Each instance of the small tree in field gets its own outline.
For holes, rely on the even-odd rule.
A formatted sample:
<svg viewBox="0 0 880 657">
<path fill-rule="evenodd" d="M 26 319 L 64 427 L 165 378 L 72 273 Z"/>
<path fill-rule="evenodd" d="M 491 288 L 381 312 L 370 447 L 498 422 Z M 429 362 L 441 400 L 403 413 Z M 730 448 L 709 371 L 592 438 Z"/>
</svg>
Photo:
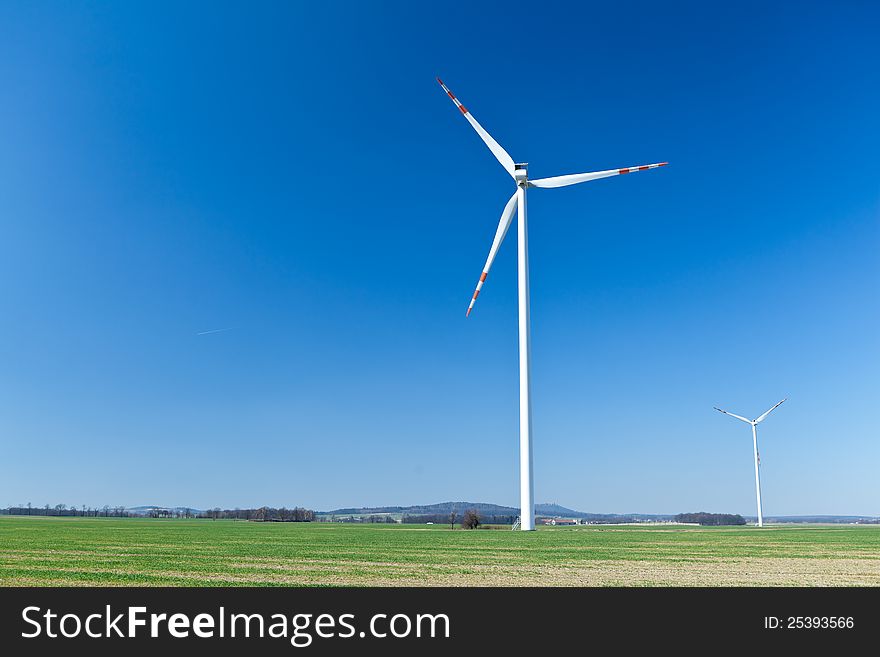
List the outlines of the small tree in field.
<svg viewBox="0 0 880 657">
<path fill-rule="evenodd" d="M 449 519 L 450 517 L 450 529 L 454 530 L 454 528 L 455 520 L 457 516 L 457 513 L 454 509 L 450 514 Z"/>
<path fill-rule="evenodd" d="M 467 529 L 476 529 L 480 524 L 479 516 L 476 510 L 472 509 L 469 509 L 465 511 L 461 524 L 462 528 Z"/>
</svg>

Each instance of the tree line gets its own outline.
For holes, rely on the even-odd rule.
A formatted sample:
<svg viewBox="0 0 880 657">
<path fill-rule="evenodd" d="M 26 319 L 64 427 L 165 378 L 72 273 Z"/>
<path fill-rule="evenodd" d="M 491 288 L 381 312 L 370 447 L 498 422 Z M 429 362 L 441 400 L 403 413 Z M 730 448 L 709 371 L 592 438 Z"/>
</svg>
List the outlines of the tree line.
<svg viewBox="0 0 880 657">
<path fill-rule="evenodd" d="M 23 506 L 12 506 L 0 510 L 0 514 L 11 515 L 54 516 L 79 517 L 130 517 L 134 515 L 123 506 L 115 506 L 105 505 L 101 507 L 95 507 L 60 504 L 53 505 L 47 504 L 41 507 L 30 504 Z"/>
<path fill-rule="evenodd" d="M 429 523 L 438 524 L 454 524 L 456 520 L 450 518 L 452 514 L 448 513 L 441 513 L 437 514 L 406 514 L 402 516 L 402 524 L 425 524 Z M 511 525 L 515 522 L 517 516 L 513 515 L 486 515 L 478 513 L 476 510 L 469 509 L 464 512 L 473 511 L 479 519 L 480 524 Z"/>
<path fill-rule="evenodd" d="M 314 510 L 297 507 L 289 509 L 285 507 L 276 508 L 264 506 L 257 508 L 243 509 L 239 508 L 233 509 L 221 509 L 217 507 L 203 512 L 198 517 L 214 519 L 231 519 L 270 522 L 310 522 L 315 521 L 315 514 Z"/>
<path fill-rule="evenodd" d="M 324 522 L 341 523 L 360 523 L 383 524 L 398 524 L 392 515 L 384 514 L 358 515 L 335 515 L 325 516 L 320 520 Z"/>
<path fill-rule="evenodd" d="M 740 514 L 716 514 L 704 512 L 697 512 L 695 513 L 683 513 L 675 516 L 675 522 L 697 524 L 708 526 L 737 525 L 745 525 L 746 521 Z"/>
<path fill-rule="evenodd" d="M 9 515 L 75 517 L 109 517 L 122 518 L 131 517 L 176 518 L 229 519 L 272 522 L 310 522 L 315 520 L 315 514 L 313 510 L 297 507 L 289 509 L 285 507 L 277 508 L 270 507 L 225 509 L 218 507 L 202 511 L 189 508 L 148 508 L 141 512 L 133 511 L 123 506 L 112 506 L 94 507 L 59 504 L 53 506 L 48 504 L 41 507 L 28 504 L 24 506 L 13 506 L 0 510 L 0 514 Z"/>
</svg>

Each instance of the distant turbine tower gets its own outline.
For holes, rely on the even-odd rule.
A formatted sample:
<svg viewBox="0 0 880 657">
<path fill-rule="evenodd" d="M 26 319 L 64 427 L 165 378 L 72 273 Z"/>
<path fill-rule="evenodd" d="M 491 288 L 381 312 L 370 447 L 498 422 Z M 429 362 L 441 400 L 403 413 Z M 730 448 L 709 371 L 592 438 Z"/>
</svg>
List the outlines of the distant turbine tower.
<svg viewBox="0 0 880 657">
<path fill-rule="evenodd" d="M 666 162 L 632 167 L 530 180 L 527 176 L 527 163 L 515 163 L 511 157 L 484 129 L 438 77 L 438 82 L 503 167 L 516 182 L 517 189 L 503 210 L 489 254 L 466 314 L 469 315 L 484 283 L 500 246 L 510 226 L 514 210 L 518 210 L 518 286 L 520 417 L 520 446 L 521 530 L 534 530 L 534 504 L 532 462 L 530 385 L 530 340 L 526 192 L 528 187 L 551 188 L 566 186 L 612 176 L 665 166 Z"/>
<path fill-rule="evenodd" d="M 758 527 L 762 527 L 763 523 L 761 493 L 759 471 L 760 460 L 757 443 L 756 426 L 766 418 L 767 416 L 787 399 L 786 397 L 753 421 L 746 418 L 726 411 L 716 407 L 715 410 L 747 423 L 752 426 L 755 469 L 756 492 L 757 500 Z"/>
</svg>

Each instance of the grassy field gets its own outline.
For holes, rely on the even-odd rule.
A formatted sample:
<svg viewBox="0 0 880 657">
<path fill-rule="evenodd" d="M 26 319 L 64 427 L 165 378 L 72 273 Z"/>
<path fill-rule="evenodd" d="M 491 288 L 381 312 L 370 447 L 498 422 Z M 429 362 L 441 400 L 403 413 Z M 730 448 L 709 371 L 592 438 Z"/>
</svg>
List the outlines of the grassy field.
<svg viewBox="0 0 880 657">
<path fill-rule="evenodd" d="M 316 523 L 256 523 L 227 521 L 15 517 L 0 517 L 0 586 L 113 585 L 242 585 L 312 586 L 316 585 L 451 586 L 513 585 L 590 586 L 720 585 L 807 586 L 880 585 L 880 526 L 785 526 L 728 528 L 604 526 L 545 528 L 531 534 L 504 530 L 451 531 L 441 526 L 347 525 Z"/>
</svg>

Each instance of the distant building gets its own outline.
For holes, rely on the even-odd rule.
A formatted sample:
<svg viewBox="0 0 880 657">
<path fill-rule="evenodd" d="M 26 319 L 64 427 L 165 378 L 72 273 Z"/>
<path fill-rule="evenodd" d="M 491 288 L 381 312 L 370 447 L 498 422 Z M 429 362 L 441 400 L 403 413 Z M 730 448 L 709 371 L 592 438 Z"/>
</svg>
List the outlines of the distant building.
<svg viewBox="0 0 880 657">
<path fill-rule="evenodd" d="M 577 519 L 563 518 L 540 518 L 536 520 L 540 524 L 555 526 L 564 526 L 577 525 L 578 523 Z"/>
</svg>

